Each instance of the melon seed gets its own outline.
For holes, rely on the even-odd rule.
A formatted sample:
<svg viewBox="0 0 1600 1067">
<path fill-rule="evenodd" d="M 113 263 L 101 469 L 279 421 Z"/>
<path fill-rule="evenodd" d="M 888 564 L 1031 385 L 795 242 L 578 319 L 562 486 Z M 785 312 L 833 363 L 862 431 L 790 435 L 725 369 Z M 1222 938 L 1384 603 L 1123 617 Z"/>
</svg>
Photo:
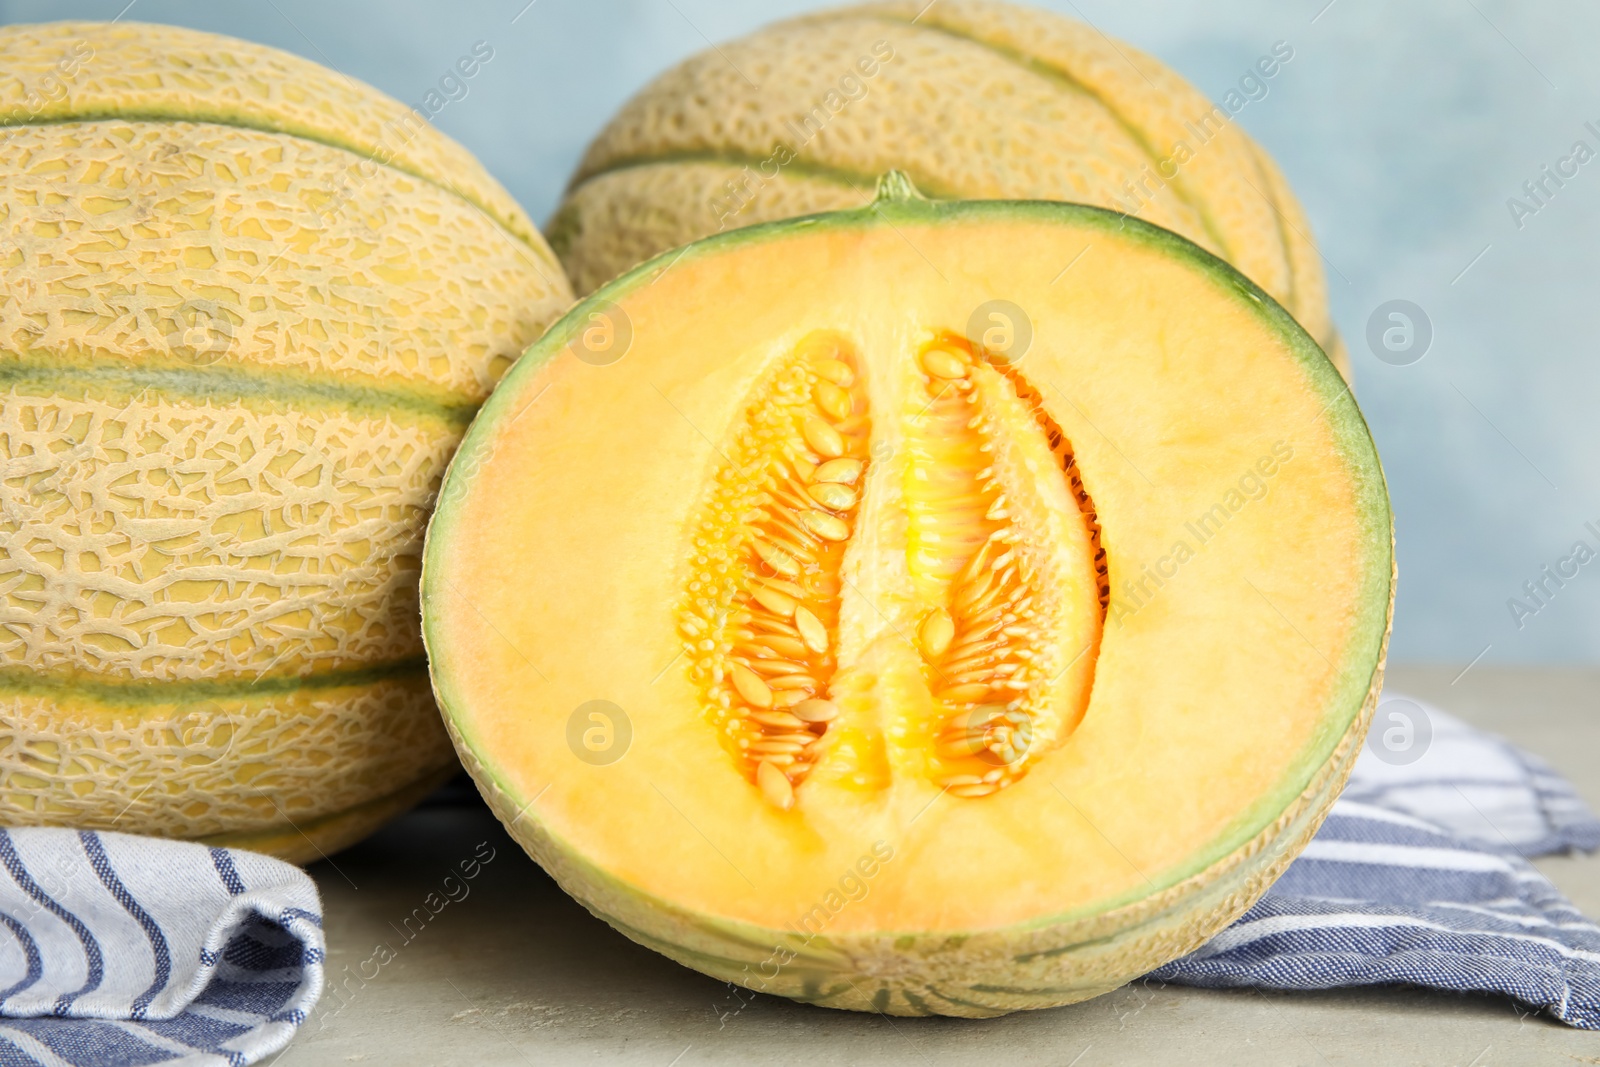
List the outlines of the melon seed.
<svg viewBox="0 0 1600 1067">
<path fill-rule="evenodd" d="M 948 612 L 942 608 L 935 608 L 925 616 L 919 628 L 918 636 L 921 649 L 925 657 L 930 661 L 936 660 L 948 650 L 955 636 L 954 622 Z"/>
<path fill-rule="evenodd" d="M 780 810 L 787 811 L 792 808 L 794 801 L 793 788 L 786 775 L 770 760 L 763 760 L 757 764 L 757 783 L 766 801 Z"/>
<path fill-rule="evenodd" d="M 969 612 L 989 590 L 993 580 L 993 573 L 986 570 L 981 572 L 977 579 L 961 587 L 954 600 L 954 605 L 958 612 L 965 613 Z"/>
<path fill-rule="evenodd" d="M 806 655 L 806 647 L 802 641 L 794 638 L 771 634 L 766 634 L 755 639 L 756 644 L 793 659 L 799 659 Z"/>
<path fill-rule="evenodd" d="M 750 747 L 751 752 L 762 755 L 778 755 L 782 754 L 797 755 L 803 750 L 804 745 L 787 741 L 764 740 L 753 743 Z"/>
<path fill-rule="evenodd" d="M 768 711 L 752 711 L 749 716 L 752 721 L 764 726 L 780 729 L 799 730 L 806 726 L 805 722 L 792 714 L 778 709 Z"/>
<path fill-rule="evenodd" d="M 802 426 L 802 433 L 807 444 L 820 455 L 829 459 L 843 456 L 846 450 L 844 439 L 835 428 L 817 416 L 808 416 Z"/>
<path fill-rule="evenodd" d="M 810 650 L 819 654 L 825 653 L 830 645 L 826 628 L 813 612 L 803 605 L 795 608 L 794 621 L 803 641 Z"/>
<path fill-rule="evenodd" d="M 922 366 L 932 377 L 949 380 L 959 379 L 966 377 L 968 370 L 966 362 L 953 353 L 941 348 L 933 348 L 924 352 L 921 357 Z"/>
<path fill-rule="evenodd" d="M 781 634 L 793 637 L 799 637 L 798 630 L 789 623 L 777 618 L 757 618 L 752 620 L 751 625 L 757 632 Z"/>
<path fill-rule="evenodd" d="M 734 662 L 729 668 L 729 676 L 740 697 L 754 707 L 764 709 L 772 707 L 772 691 L 762 679 L 747 667 Z"/>
<path fill-rule="evenodd" d="M 806 594 L 804 589 L 799 585 L 789 581 L 770 578 L 762 578 L 758 580 L 762 586 L 776 591 L 793 599 L 799 600 L 804 598 Z"/>
<path fill-rule="evenodd" d="M 767 660 L 757 659 L 748 664 L 753 670 L 766 675 L 785 675 L 805 672 L 805 668 L 801 665 L 778 660 Z"/>
<path fill-rule="evenodd" d="M 806 674 L 799 673 L 774 677 L 767 683 L 772 690 L 804 689 L 813 690 L 818 687 L 816 680 Z"/>
<path fill-rule="evenodd" d="M 806 730 L 802 729 L 801 731 L 779 734 L 770 734 L 761 738 L 762 741 L 781 742 L 796 744 L 803 746 L 809 745 L 818 740 L 818 736 Z"/>
<path fill-rule="evenodd" d="M 838 542 L 846 540 L 850 533 L 850 528 L 846 522 L 833 515 L 817 510 L 810 510 L 801 515 L 802 523 L 814 534 L 826 540 Z"/>
<path fill-rule="evenodd" d="M 799 575 L 801 566 L 791 555 L 776 547 L 758 539 L 753 542 L 754 549 L 759 558 L 776 572 L 791 577 Z"/>
<path fill-rule="evenodd" d="M 767 586 L 758 586 L 752 592 L 753 599 L 763 607 L 782 618 L 786 618 L 792 615 L 796 606 L 793 599 L 781 592 Z"/>
<path fill-rule="evenodd" d="M 818 376 L 839 387 L 848 388 L 854 383 L 855 377 L 854 372 L 848 364 L 835 359 L 822 359 L 814 362 L 812 366 Z"/>
<path fill-rule="evenodd" d="M 853 398 L 849 392 L 830 382 L 825 381 L 817 383 L 815 395 L 818 404 L 832 419 L 841 420 L 850 416 L 853 408 Z"/>
<path fill-rule="evenodd" d="M 822 699 L 814 699 L 801 702 L 789 710 L 798 718 L 809 723 L 828 723 L 838 717 L 840 710 L 836 704 L 831 701 Z"/>
<path fill-rule="evenodd" d="M 807 494 L 817 502 L 834 511 L 843 511 L 852 508 L 856 501 L 855 493 L 846 486 L 831 482 L 817 482 L 807 487 Z"/>
<path fill-rule="evenodd" d="M 817 468 L 813 475 L 813 480 L 817 482 L 831 482 L 852 485 L 858 480 L 864 466 L 861 460 L 853 458 L 837 458 L 826 462 Z"/>
</svg>

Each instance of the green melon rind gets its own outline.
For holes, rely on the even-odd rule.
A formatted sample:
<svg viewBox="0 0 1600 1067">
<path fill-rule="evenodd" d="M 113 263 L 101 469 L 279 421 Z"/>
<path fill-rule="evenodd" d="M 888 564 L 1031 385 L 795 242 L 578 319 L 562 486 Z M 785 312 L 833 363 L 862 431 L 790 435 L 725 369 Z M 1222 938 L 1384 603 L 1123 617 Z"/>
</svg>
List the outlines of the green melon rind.
<svg viewBox="0 0 1600 1067">
<path fill-rule="evenodd" d="M 1345 381 L 1315 341 L 1274 299 L 1226 262 L 1174 232 L 1099 207 L 1050 201 L 933 201 L 922 199 L 898 173 L 884 179 L 878 200 L 865 208 L 774 221 L 711 236 L 660 255 L 631 270 L 579 302 L 523 355 L 484 406 L 447 470 L 425 545 L 421 584 L 423 627 L 435 695 L 457 750 L 491 806 L 510 832 L 571 896 L 630 938 L 707 974 L 754 989 L 841 1008 L 919 1015 L 929 1002 L 918 992 L 944 986 L 961 995 L 940 997 L 939 1014 L 979 1017 L 1068 1003 L 1099 995 L 1204 943 L 1252 905 L 1313 836 L 1336 798 L 1358 753 L 1380 692 L 1394 604 L 1393 523 L 1384 476 L 1368 427 Z M 521 409 L 521 386 L 574 339 L 600 305 L 621 303 L 633 291 L 685 262 L 810 229 L 924 223 L 1020 219 L 1110 230 L 1191 265 L 1245 305 L 1286 341 L 1324 402 L 1324 414 L 1354 481 L 1367 551 L 1364 586 L 1353 609 L 1367 616 L 1347 647 L 1321 728 L 1279 784 L 1238 816 L 1208 848 L 1152 879 L 1153 892 L 1136 891 L 1072 912 L 999 928 L 962 933 L 906 931 L 813 938 L 694 912 L 642 892 L 589 862 L 575 845 L 552 834 L 502 781 L 502 775 L 471 734 L 470 711 L 452 690 L 439 612 L 431 610 L 439 561 L 474 471 L 492 457 L 498 422 Z M 795 957 L 777 967 L 774 951 L 793 952 Z"/>
<path fill-rule="evenodd" d="M 312 672 L 193 678 L 153 678 L 113 679 L 88 671 L 54 671 L 25 667 L 0 667 L 0 695 L 44 697 L 129 710 L 193 700 L 248 699 L 308 691 L 362 687 L 397 679 L 418 677 L 427 671 L 425 657 L 418 655 L 401 659 Z"/>
<path fill-rule="evenodd" d="M 0 348 L 0 390 L 23 396 L 49 396 L 64 392 L 79 396 L 131 401 L 149 392 L 168 398 L 202 402 L 221 399 L 267 411 L 327 411 L 401 420 L 441 422 L 452 428 L 465 428 L 480 406 L 477 398 L 426 384 L 350 374 L 325 378 L 299 368 L 254 364 L 192 364 L 176 358 L 122 358 L 115 362 L 63 356 L 46 351 Z"/>
</svg>

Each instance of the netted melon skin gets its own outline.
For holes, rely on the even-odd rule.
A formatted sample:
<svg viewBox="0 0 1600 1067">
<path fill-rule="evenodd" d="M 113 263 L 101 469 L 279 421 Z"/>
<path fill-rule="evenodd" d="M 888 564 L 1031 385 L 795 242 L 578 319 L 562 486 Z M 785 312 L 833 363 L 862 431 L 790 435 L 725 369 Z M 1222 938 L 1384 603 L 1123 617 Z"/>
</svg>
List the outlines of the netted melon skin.
<svg viewBox="0 0 1600 1067">
<path fill-rule="evenodd" d="M 150 703 L 134 711 L 88 698 L 41 693 L 8 697 L 5 736 L 0 739 L 0 825 L 101 825 L 109 794 L 125 806 L 114 825 L 168 837 L 223 838 L 308 828 L 454 766 L 439 757 L 444 736 L 420 663 L 393 678 L 335 689 L 290 691 L 251 698 L 228 694 Z"/>
<path fill-rule="evenodd" d="M 402 103 L 348 77 L 297 56 L 250 42 L 178 27 L 125 21 L 114 23 L 64 22 L 6 27 L 0 45 L 9 77 L 0 88 L 0 127 L 113 116 L 132 119 L 202 121 L 282 133 L 346 149 L 356 156 L 445 187 L 488 214 L 548 263 L 550 254 L 534 226 L 507 191 L 468 152 Z"/>
<path fill-rule="evenodd" d="M 365 87 L 271 50 L 174 28 L 61 24 L 0 31 L 0 59 L 25 87 L 76 41 L 92 52 L 48 110 L 0 93 L 0 204 L 0 723 L 0 824 L 92 827 L 250 845 L 302 862 L 354 841 L 409 805 L 456 766 L 426 682 L 415 595 L 423 530 L 443 470 L 477 404 L 572 296 L 548 249 L 465 151 L 426 127 L 386 158 L 371 125 L 406 109 Z"/>
<path fill-rule="evenodd" d="M 585 294 L 652 255 L 724 229 L 816 211 L 861 206 L 872 200 L 876 177 L 894 168 L 906 172 L 926 195 L 945 198 L 1068 200 L 1123 211 L 1181 234 L 1232 263 L 1284 305 L 1347 372 L 1329 317 L 1323 273 L 1308 221 L 1274 164 L 1227 115 L 1161 63 L 1074 20 L 1039 10 L 986 0 L 910 1 L 843 8 L 786 22 L 696 56 L 664 74 L 629 101 L 591 144 L 546 232 L 579 292 Z M 1195 150 L 1186 163 L 1136 189 L 1145 174 L 1156 173 L 1181 140 Z M 1190 128 L 1211 115 L 1203 145 Z"/>
<path fill-rule="evenodd" d="M 431 490 L 455 440 L 445 425 L 408 425 L 330 412 L 259 411 L 223 402 L 27 395 L 28 382 L 0 401 L 0 439 L 11 485 L 0 511 L 8 596 L 0 605 L 2 670 L 54 675 L 81 672 L 161 683 L 225 678 L 255 680 L 392 663 L 421 657 L 414 570 Z"/>
</svg>

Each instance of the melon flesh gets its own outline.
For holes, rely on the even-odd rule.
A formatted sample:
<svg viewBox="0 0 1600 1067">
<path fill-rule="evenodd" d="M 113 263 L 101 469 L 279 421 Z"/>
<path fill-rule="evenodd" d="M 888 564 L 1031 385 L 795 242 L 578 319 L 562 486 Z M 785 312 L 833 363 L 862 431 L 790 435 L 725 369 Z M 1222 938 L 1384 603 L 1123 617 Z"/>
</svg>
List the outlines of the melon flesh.
<svg viewBox="0 0 1600 1067">
<path fill-rule="evenodd" d="M 1032 202 L 927 203 L 900 192 L 865 210 L 763 226 L 698 243 L 607 285 L 533 347 L 487 406 L 452 466 L 424 559 L 424 622 L 436 689 L 463 758 L 511 830 L 571 893 L 629 935 L 698 969 L 753 988 L 849 1009 L 979 1015 L 1074 1001 L 1107 990 L 1195 946 L 1248 907 L 1315 829 L 1355 755 L 1379 682 L 1392 596 L 1391 522 L 1380 468 L 1360 414 L 1333 366 L 1288 315 L 1232 269 L 1175 235 L 1087 207 Z M 569 722 L 599 700 L 621 709 L 632 735 L 624 756 L 599 765 L 569 743 Z M 965 336 L 974 310 L 994 299 L 1025 309 L 1033 340 L 1019 358 Z M 631 325 L 631 346 L 606 366 L 580 357 L 597 315 Z"/>
</svg>

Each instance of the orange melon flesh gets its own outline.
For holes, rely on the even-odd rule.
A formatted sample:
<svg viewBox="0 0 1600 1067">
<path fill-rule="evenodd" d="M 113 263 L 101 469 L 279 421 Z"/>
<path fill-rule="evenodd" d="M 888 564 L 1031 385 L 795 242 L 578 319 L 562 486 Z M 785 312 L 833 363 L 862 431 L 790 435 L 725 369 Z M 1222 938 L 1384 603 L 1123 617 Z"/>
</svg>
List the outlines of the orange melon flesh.
<svg viewBox="0 0 1600 1067">
<path fill-rule="evenodd" d="M 571 892 L 633 936 L 695 966 L 746 985 L 849 1007 L 982 1014 L 1091 996 L 1189 949 L 1244 910 L 1321 818 L 1359 741 L 1380 675 L 1393 590 L 1390 517 L 1380 468 L 1360 415 L 1337 373 L 1291 318 L 1229 267 L 1170 233 L 1081 206 L 1021 202 L 929 203 L 900 194 L 867 208 L 712 238 L 637 269 L 579 306 L 522 359 L 477 420 L 446 481 L 424 561 L 424 620 L 436 691 L 464 759 L 511 828 Z M 843 552 L 831 638 L 839 716 L 787 811 L 766 796 L 752 762 L 730 746 L 683 618 L 709 493 L 775 374 L 820 336 L 839 340 L 867 415 L 856 449 L 868 467 Z M 1101 615 L 1090 540 L 1059 468 L 1024 464 L 1011 507 L 1028 511 L 1037 555 L 1057 571 L 1050 632 L 1061 673 L 1040 684 L 1034 723 L 1047 735 L 1003 789 L 958 796 L 933 751 L 941 714 L 917 633 L 938 594 L 915 561 L 918 472 L 959 452 L 959 439 L 929 435 L 927 352 L 941 338 L 1014 407 L 993 413 L 1002 441 L 1049 458 L 1018 392 L 1065 434 L 1108 567 L 1109 601 Z M 568 744 L 569 717 L 595 699 L 621 707 L 632 729 L 625 756 L 602 766 L 583 761 Z M 999 298 L 1025 310 L 1033 340 L 1014 365 L 959 340 L 975 308 Z M 597 313 L 632 325 L 625 356 L 604 366 L 577 358 Z M 1110 936 L 1166 924 L 1113 959 L 1075 963 L 1074 936 Z M 784 945 L 799 961 L 757 981 L 754 967 Z M 1020 957 L 1070 929 L 1049 965 Z"/>
</svg>

